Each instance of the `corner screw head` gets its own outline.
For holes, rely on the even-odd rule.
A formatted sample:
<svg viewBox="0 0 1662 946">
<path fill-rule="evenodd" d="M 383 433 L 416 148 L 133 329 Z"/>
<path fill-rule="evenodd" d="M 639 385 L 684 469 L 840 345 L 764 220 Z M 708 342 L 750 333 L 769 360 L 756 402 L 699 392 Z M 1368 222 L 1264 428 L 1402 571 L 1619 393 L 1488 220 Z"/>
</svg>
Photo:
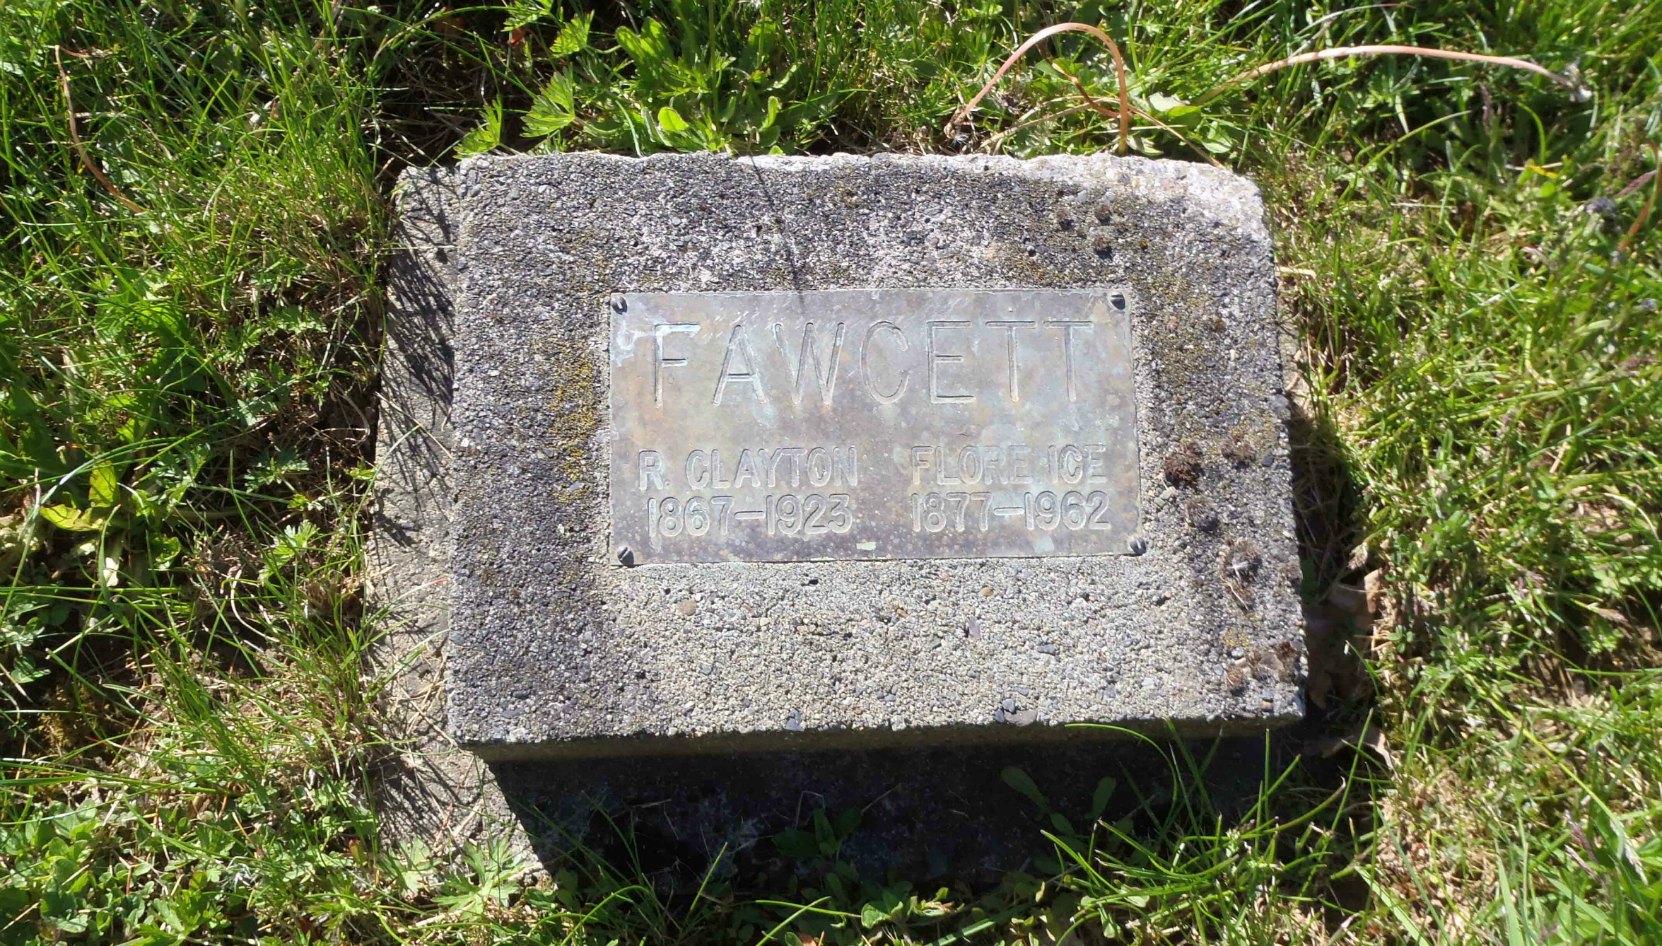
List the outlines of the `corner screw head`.
<svg viewBox="0 0 1662 946">
<path fill-rule="evenodd" d="M 630 566 L 634 564 L 634 555 L 632 549 L 626 546 L 620 546 L 616 553 L 618 562 L 625 566 Z"/>
<path fill-rule="evenodd" d="M 1139 536 L 1132 536 L 1127 543 L 1127 547 L 1130 554 L 1134 556 L 1140 556 L 1146 553 L 1148 549 L 1148 543 L 1145 537 Z"/>
<path fill-rule="evenodd" d="M 619 293 L 615 293 L 611 295 L 609 302 L 612 309 L 617 312 L 621 313 L 627 310 L 627 303 L 623 294 Z"/>
<path fill-rule="evenodd" d="M 1110 303 L 1116 310 L 1123 311 L 1126 309 L 1127 302 L 1124 294 L 1120 292 L 1112 292 L 1109 298 Z"/>
</svg>

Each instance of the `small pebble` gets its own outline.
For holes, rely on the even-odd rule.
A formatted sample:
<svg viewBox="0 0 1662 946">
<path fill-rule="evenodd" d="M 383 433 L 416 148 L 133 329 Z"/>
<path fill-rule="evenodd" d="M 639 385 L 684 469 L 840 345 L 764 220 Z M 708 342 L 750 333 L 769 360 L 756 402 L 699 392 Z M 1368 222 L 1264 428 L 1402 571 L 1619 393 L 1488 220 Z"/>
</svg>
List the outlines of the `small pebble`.
<svg viewBox="0 0 1662 946">
<path fill-rule="evenodd" d="M 1113 235 L 1110 231 L 1100 228 L 1093 228 L 1090 233 L 1090 242 L 1093 252 L 1098 256 L 1105 259 L 1112 257 L 1114 240 Z"/>
</svg>

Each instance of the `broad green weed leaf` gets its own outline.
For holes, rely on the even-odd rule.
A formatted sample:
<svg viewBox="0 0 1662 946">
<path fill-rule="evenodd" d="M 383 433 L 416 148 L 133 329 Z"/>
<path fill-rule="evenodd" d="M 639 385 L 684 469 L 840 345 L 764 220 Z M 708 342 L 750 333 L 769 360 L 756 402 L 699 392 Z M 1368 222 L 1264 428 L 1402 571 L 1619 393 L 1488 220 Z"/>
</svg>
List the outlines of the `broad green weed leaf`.
<svg viewBox="0 0 1662 946">
<path fill-rule="evenodd" d="M 564 73 L 554 74 L 536 97 L 524 120 L 527 135 L 536 138 L 546 137 L 566 127 L 575 119 L 574 102 L 575 89 L 572 79 Z"/>
<path fill-rule="evenodd" d="M 503 123 L 503 108 L 501 100 L 498 99 L 486 106 L 482 122 L 465 134 L 456 147 L 457 154 L 463 158 L 488 153 L 500 146 Z"/>
<path fill-rule="evenodd" d="M 655 19 L 648 19 L 639 33 L 626 27 L 619 27 L 614 34 L 614 38 L 630 57 L 643 69 L 654 70 L 663 67 L 671 58 L 669 43 L 663 26 Z"/>
<path fill-rule="evenodd" d="M 1091 816 L 1093 821 L 1100 819 L 1106 810 L 1109 801 L 1117 786 L 1117 780 L 1110 776 L 1102 779 L 1098 782 L 1093 793 Z"/>
<path fill-rule="evenodd" d="M 147 435 L 151 427 L 149 419 L 135 416 L 127 419 L 117 430 L 117 437 L 127 444 L 131 445 Z"/>
<path fill-rule="evenodd" d="M 861 907 L 861 924 L 868 929 L 875 928 L 889 919 L 878 906 L 870 902 Z"/>
<path fill-rule="evenodd" d="M 550 50 L 551 54 L 556 57 L 568 56 L 587 48 L 592 12 L 586 12 L 575 16 L 562 27 Z"/>
<path fill-rule="evenodd" d="M 858 808 L 848 808 L 838 811 L 833 820 L 833 827 L 837 837 L 841 839 L 847 839 L 859 827 L 864 812 Z"/>
<path fill-rule="evenodd" d="M 282 447 L 275 451 L 262 454 L 254 463 L 245 475 L 245 482 L 251 488 L 255 489 L 280 483 L 293 476 L 309 471 L 309 463 L 292 448 Z"/>
<path fill-rule="evenodd" d="M 533 24 L 551 14 L 553 0 L 511 0 L 507 5 L 508 16 L 503 24 L 503 32 L 510 32 Z"/>
<path fill-rule="evenodd" d="M 816 840 L 822 853 L 829 855 L 836 851 L 839 841 L 829 819 L 823 809 L 814 811 L 813 820 L 813 828 Z"/>
<path fill-rule="evenodd" d="M 1152 93 L 1148 98 L 1148 103 L 1151 109 L 1157 112 L 1166 113 L 1187 103 L 1180 98 L 1162 93 Z"/>
<path fill-rule="evenodd" d="M 747 42 L 754 57 L 759 61 L 772 54 L 780 38 L 781 30 L 779 23 L 773 20 L 761 18 L 751 27 L 747 35 Z"/>
<path fill-rule="evenodd" d="M 1041 792 L 1028 774 L 1023 770 L 1014 766 L 1008 766 L 1001 771 L 1001 779 L 1010 787 L 1031 801 L 1043 812 L 1050 810 L 1050 804 L 1047 797 Z"/>
<path fill-rule="evenodd" d="M 157 536 L 151 535 L 150 540 L 151 556 L 153 569 L 165 569 L 171 567 L 182 551 L 182 542 L 175 536 Z"/>
<path fill-rule="evenodd" d="M 176 338 L 184 334 L 186 326 L 184 312 L 178 301 L 166 296 L 167 285 L 164 277 L 128 266 L 114 266 L 109 269 L 104 283 L 107 288 L 95 308 L 94 325 L 99 335 L 111 341 L 126 341 L 135 332 L 146 332 Z"/>
<path fill-rule="evenodd" d="M 100 461 L 92 467 L 89 476 L 89 498 L 92 506 L 113 506 L 117 504 L 119 493 L 119 476 L 113 465 L 107 461 Z"/>
<path fill-rule="evenodd" d="M 781 832 L 773 838 L 774 845 L 786 856 L 798 860 L 811 859 L 819 854 L 819 845 L 811 832 L 796 827 Z"/>
<path fill-rule="evenodd" d="M 95 532 L 101 529 L 107 517 L 99 512 L 89 509 L 81 509 L 69 504 L 54 504 L 39 507 L 40 516 L 57 528 L 67 531 L 78 532 Z"/>
<path fill-rule="evenodd" d="M 24 685 L 44 677 L 50 672 L 50 668 L 37 665 L 27 654 L 15 654 L 10 658 L 9 665 L 0 662 L 0 668 L 15 686 L 20 688 Z"/>
<path fill-rule="evenodd" d="M 657 117 L 660 128 L 667 135 L 675 135 L 687 132 L 690 127 L 683 117 L 672 106 L 664 106 L 659 111 Z"/>
</svg>

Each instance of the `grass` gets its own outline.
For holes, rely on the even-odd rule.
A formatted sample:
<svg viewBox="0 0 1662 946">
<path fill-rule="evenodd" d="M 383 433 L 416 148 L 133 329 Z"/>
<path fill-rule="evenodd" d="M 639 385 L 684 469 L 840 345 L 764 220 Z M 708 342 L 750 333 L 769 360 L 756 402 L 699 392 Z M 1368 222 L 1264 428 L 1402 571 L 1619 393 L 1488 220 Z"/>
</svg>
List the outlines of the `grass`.
<svg viewBox="0 0 1662 946">
<path fill-rule="evenodd" d="M 1037 4 L 855 0 L 729 5 L 675 0 L 582 10 L 523 1 L 471 5 L 8 0 L 0 10 L 0 696 L 0 942 L 1055 941 L 1071 929 L 1086 942 L 1662 942 L 1662 700 L 1657 611 L 1662 602 L 1662 242 L 1647 207 L 1662 133 L 1662 4 L 1563 0 L 1491 5 Z M 1111 102 L 1112 62 L 1084 36 L 1058 37 L 1007 78 L 961 131 L 942 128 L 1023 36 L 1063 19 L 1099 24 L 1122 43 L 1130 71 L 1134 152 L 1224 163 L 1260 181 L 1272 210 L 1286 319 L 1303 341 L 1299 462 L 1306 582 L 1323 676 L 1309 761 L 1266 765 L 1260 795 L 1239 818 L 1205 795 L 1204 762 L 1171 745 L 1172 784 L 1140 786 L 1132 818 L 1049 821 L 1054 856 L 990 890 L 915 890 L 901 878 L 861 877 L 840 854 L 851 827 L 825 811 L 772 843 L 801 857 L 791 885 L 712 872 L 701 897 L 672 899 L 632 865 L 576 848 L 553 878 L 526 886 L 512 852 L 487 845 L 453 866 L 387 848 L 366 798 L 372 764 L 387 750 L 363 658 L 375 629 L 359 601 L 388 187 L 397 169 L 490 150 L 997 151 L 1020 155 L 1113 148 L 1112 123 L 1081 104 L 1074 80 Z M 1517 71 L 1399 56 L 1289 68 L 1193 105 L 1241 70 L 1306 50 L 1392 42 L 1520 56 L 1585 77 L 1592 101 Z M 1043 785 L 1010 773 L 1012 804 L 1042 804 Z M 1367 578 L 1374 610 L 1336 607 Z"/>
</svg>

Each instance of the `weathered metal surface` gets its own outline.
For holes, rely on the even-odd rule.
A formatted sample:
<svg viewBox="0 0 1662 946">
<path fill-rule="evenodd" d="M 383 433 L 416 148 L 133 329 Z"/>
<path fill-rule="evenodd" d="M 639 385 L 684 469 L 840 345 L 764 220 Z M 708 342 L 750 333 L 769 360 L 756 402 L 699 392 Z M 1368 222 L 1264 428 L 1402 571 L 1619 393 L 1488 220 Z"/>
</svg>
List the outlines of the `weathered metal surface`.
<svg viewBox="0 0 1662 946">
<path fill-rule="evenodd" d="M 1126 293 L 1104 289 L 1081 290 L 843 290 L 806 292 L 630 294 L 613 298 L 610 347 L 611 517 L 614 550 L 620 563 L 1079 556 L 1124 552 L 1138 525 L 1137 441 Z"/>
</svg>

